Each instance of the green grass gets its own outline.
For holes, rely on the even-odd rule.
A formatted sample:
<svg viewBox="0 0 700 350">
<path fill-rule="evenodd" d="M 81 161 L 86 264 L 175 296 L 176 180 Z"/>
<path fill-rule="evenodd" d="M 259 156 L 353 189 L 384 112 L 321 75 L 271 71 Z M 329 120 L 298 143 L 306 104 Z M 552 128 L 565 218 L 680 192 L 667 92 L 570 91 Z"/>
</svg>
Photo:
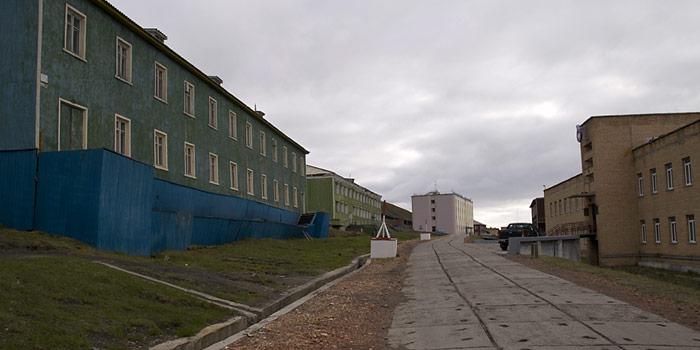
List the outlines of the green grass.
<svg viewBox="0 0 700 350">
<path fill-rule="evenodd" d="M 193 335 L 205 326 L 231 317 L 228 311 L 214 306 L 177 291 L 113 270 L 78 257 L 64 256 L 28 256 L 12 257 L 0 257 L 0 349 L 80 349 L 103 348 L 112 349 L 143 348 L 168 338 Z"/>
</svg>

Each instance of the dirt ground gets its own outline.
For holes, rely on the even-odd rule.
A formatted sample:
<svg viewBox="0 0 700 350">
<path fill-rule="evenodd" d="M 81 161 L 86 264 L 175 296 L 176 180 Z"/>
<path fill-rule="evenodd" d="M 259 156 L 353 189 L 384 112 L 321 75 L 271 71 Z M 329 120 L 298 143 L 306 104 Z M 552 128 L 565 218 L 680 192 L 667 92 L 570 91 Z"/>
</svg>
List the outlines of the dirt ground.
<svg viewBox="0 0 700 350">
<path fill-rule="evenodd" d="M 661 316 L 667 319 L 693 329 L 700 331 L 700 305 L 685 303 L 681 300 L 649 294 L 632 287 L 621 285 L 607 278 L 585 271 L 577 271 L 549 265 L 539 260 L 520 256 L 509 256 L 508 258 L 530 267 L 553 275 L 623 301 L 644 310 Z"/>
<path fill-rule="evenodd" d="M 407 259 L 413 249 L 419 242 L 415 240 L 400 243 L 398 249 L 399 257 L 391 260 L 374 260 L 363 270 L 350 276 L 331 288 L 313 298 L 291 312 L 281 317 L 264 328 L 231 345 L 226 349 L 387 349 L 386 336 L 392 321 L 393 310 L 402 300 L 401 286 L 405 271 Z"/>
</svg>

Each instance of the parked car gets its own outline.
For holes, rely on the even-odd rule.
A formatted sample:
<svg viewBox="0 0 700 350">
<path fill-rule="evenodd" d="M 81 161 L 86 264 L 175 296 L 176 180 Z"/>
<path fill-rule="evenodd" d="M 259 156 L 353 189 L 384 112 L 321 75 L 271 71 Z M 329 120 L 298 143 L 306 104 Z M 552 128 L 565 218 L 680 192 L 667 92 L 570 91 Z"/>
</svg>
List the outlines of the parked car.
<svg viewBox="0 0 700 350">
<path fill-rule="evenodd" d="M 527 237 L 540 236 L 540 235 L 535 226 L 530 223 L 510 223 L 505 229 L 501 229 L 498 234 L 499 244 L 502 250 L 508 250 L 509 238 L 514 237 Z"/>
</svg>

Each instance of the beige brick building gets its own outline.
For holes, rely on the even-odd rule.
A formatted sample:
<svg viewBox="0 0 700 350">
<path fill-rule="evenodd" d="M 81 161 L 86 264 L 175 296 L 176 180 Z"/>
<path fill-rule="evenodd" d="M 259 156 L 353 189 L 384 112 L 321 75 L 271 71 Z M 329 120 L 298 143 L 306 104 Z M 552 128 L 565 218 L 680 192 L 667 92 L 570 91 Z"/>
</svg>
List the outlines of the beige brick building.
<svg viewBox="0 0 700 350">
<path fill-rule="evenodd" d="M 654 261 L 668 263 L 672 260 L 683 264 L 700 259 L 700 249 L 693 243 L 682 249 L 679 244 L 664 244 L 664 239 L 657 245 L 641 242 L 641 219 L 645 222 L 648 235 L 654 219 L 658 219 L 662 234 L 665 227 L 670 227 L 669 218 L 675 218 L 677 233 L 680 234 L 680 224 L 685 226 L 697 209 L 700 198 L 690 185 L 683 191 L 675 188 L 664 195 L 639 196 L 639 173 L 643 181 L 650 176 L 650 169 L 657 169 L 657 181 L 664 178 L 666 163 L 681 169 L 685 158 L 692 170 L 692 158 L 699 159 L 696 128 L 700 113 L 671 113 L 667 114 L 652 114 L 590 117 L 578 129 L 582 173 L 573 178 L 551 187 L 545 191 L 546 210 L 550 210 L 548 203 L 552 202 L 552 213 L 547 213 L 548 232 L 557 233 L 557 228 L 578 227 L 583 223 L 589 227 L 589 232 L 596 235 L 597 240 L 592 241 L 592 249 L 597 250 L 600 264 L 607 265 L 635 264 L 654 256 Z M 564 207 L 564 198 L 579 198 L 580 215 L 576 211 L 567 213 Z M 675 175 L 680 182 L 682 172 L 677 170 Z M 559 203 L 562 199 L 562 211 L 559 215 Z"/>
<path fill-rule="evenodd" d="M 590 213 L 589 202 L 589 197 L 582 193 L 583 185 L 583 175 L 579 174 L 546 189 L 545 188 L 544 195 L 546 224 L 547 230 L 547 235 L 565 235 L 586 234 L 591 232 L 593 224 Z"/>
</svg>

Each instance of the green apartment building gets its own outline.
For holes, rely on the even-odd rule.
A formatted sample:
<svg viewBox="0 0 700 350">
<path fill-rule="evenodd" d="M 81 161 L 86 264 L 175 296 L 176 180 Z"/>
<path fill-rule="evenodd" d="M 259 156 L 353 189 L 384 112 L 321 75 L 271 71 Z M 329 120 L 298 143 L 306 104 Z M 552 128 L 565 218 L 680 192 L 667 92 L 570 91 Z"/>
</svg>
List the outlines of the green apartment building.
<svg viewBox="0 0 700 350">
<path fill-rule="evenodd" d="M 353 179 L 343 177 L 331 171 L 313 166 L 306 165 L 307 188 L 306 205 L 308 211 L 319 211 L 331 214 L 331 226 L 344 229 L 350 226 L 378 226 L 381 222 L 381 195 L 375 193 L 370 190 L 355 183 Z"/>
<path fill-rule="evenodd" d="M 305 149 L 266 120 L 263 113 L 252 109 L 222 87 L 222 80 L 200 70 L 166 45 L 166 36 L 158 30 L 142 28 L 106 1 L 98 0 L 6 0 L 0 5 L 5 23 L 2 36 L 5 50 L 0 75 L 4 84 L 0 91 L 3 102 L 0 111 L 4 125 L 0 129 L 0 150 L 36 149 L 40 152 L 105 148 L 140 162 L 152 165 L 158 179 L 212 193 L 240 197 L 298 213 L 303 211 L 305 187 Z"/>
</svg>

